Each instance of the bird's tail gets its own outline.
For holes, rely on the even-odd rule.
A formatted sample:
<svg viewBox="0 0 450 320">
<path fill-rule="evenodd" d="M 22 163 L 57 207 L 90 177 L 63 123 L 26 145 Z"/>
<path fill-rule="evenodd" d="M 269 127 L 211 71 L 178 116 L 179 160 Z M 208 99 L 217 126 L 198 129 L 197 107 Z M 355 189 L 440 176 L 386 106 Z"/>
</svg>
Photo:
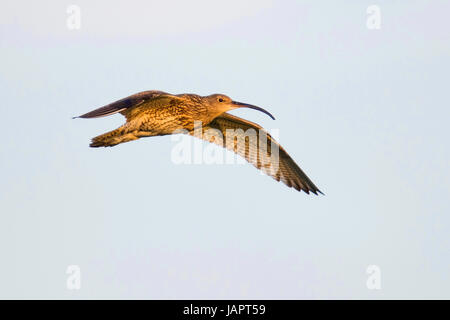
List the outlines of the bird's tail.
<svg viewBox="0 0 450 320">
<path fill-rule="evenodd" d="M 126 132 L 124 125 L 114 130 L 98 136 L 93 138 L 91 142 L 90 147 L 111 147 L 116 145 L 122 143 L 138 139 L 133 133 Z"/>
</svg>

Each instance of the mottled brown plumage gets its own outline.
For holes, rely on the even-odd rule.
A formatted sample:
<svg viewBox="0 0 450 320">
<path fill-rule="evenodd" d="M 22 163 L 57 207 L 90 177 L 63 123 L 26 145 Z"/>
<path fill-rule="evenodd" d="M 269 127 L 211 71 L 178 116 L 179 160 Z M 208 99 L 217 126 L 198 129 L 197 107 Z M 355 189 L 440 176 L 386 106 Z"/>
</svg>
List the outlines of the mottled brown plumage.
<svg viewBox="0 0 450 320">
<path fill-rule="evenodd" d="M 161 91 L 145 91 L 117 101 L 82 115 L 78 118 L 95 118 L 120 113 L 126 117 L 126 123 L 117 129 L 93 138 L 90 147 L 108 147 L 145 137 L 171 134 L 176 132 L 186 133 L 219 145 L 240 155 L 253 165 L 278 181 L 280 180 L 288 186 L 307 193 L 312 192 L 316 194 L 321 192 L 280 145 L 265 131 L 257 124 L 226 113 L 226 111 L 242 107 L 252 108 L 263 112 L 274 118 L 271 114 L 262 108 L 251 105 L 233 101 L 225 95 L 217 94 L 206 96 L 191 94 L 172 95 Z"/>
</svg>

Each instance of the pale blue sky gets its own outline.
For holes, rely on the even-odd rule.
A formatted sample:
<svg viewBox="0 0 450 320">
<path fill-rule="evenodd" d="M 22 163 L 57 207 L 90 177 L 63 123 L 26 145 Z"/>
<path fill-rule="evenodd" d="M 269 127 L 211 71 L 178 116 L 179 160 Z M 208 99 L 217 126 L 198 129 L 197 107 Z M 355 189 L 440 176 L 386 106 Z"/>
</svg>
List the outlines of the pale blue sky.
<svg viewBox="0 0 450 320">
<path fill-rule="evenodd" d="M 0 298 L 276 298 L 450 298 L 450 243 L 448 91 L 450 66 L 450 4 L 446 1 L 203 1 L 123 1 L 116 3 L 108 1 L 36 1 L 2 1 L 0 16 L 0 88 L 3 123 L 2 130 L 0 200 Z M 90 138 L 119 126 L 124 121 L 120 115 L 94 120 L 71 120 L 75 116 L 136 92 L 157 89 L 173 93 L 190 92 L 205 95 L 218 92 L 268 109 L 277 121 L 253 110 L 237 110 L 232 113 L 280 132 L 280 142 L 326 196 L 309 196 L 288 188 L 247 165 L 174 165 L 170 157 L 174 144 L 169 137 L 148 138 L 107 149 L 89 149 Z M 66 289 L 66 266 L 77 265 L 81 268 L 81 290 Z M 81 7 L 81 30 L 68 30 L 66 9 L 71 3 Z M 381 30 L 368 30 L 366 8 L 374 3 L 381 8 Z M 366 269 L 370 264 L 381 267 L 381 290 L 368 290 Z"/>
</svg>

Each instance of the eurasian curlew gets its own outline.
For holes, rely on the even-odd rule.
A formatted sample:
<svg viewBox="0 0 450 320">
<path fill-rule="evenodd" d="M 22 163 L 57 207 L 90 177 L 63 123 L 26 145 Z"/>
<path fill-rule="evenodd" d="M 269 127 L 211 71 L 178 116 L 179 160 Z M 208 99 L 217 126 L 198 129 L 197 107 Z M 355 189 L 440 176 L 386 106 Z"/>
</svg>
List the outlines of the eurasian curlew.
<svg viewBox="0 0 450 320">
<path fill-rule="evenodd" d="M 189 134 L 219 145 L 240 155 L 257 168 L 279 181 L 299 191 L 318 193 L 322 193 L 306 175 L 280 145 L 264 130 L 259 125 L 227 113 L 227 111 L 243 107 L 255 109 L 265 113 L 274 119 L 269 112 L 259 107 L 244 103 L 234 101 L 225 95 L 217 94 L 202 96 L 191 94 L 172 95 L 161 91 L 146 91 L 135 94 L 74 118 L 94 118 L 108 116 L 119 112 L 126 117 L 126 123 L 117 129 L 93 138 L 90 147 L 109 147 L 144 137 L 166 135 L 179 132 Z M 217 134 L 210 134 L 211 131 L 220 133 L 223 138 L 217 138 Z"/>
</svg>

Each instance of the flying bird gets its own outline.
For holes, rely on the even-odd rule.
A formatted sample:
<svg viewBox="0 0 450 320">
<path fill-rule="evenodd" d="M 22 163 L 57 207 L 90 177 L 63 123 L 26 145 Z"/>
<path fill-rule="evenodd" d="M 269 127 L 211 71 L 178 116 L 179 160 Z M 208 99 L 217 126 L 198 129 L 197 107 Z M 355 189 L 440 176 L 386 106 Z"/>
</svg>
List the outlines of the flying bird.
<svg viewBox="0 0 450 320">
<path fill-rule="evenodd" d="M 202 96 L 194 94 L 183 94 L 173 95 L 165 92 L 152 90 L 137 93 L 74 118 L 95 118 L 108 116 L 120 112 L 126 119 L 126 123 L 119 128 L 93 138 L 89 147 L 111 147 L 123 143 L 145 137 L 166 135 L 174 133 L 185 133 L 219 145 L 240 155 L 253 165 L 278 181 L 281 181 L 288 186 L 307 193 L 311 192 L 315 194 L 322 193 L 281 146 L 261 127 L 257 124 L 227 113 L 227 111 L 242 107 L 254 109 L 262 112 L 275 119 L 270 113 L 262 108 L 248 104 L 234 101 L 224 94 L 214 94 L 207 96 Z M 219 140 L 216 134 L 210 134 L 218 131 L 224 138 Z M 247 133 L 252 131 L 255 135 L 254 139 Z M 199 122 L 202 126 L 197 128 Z"/>
</svg>

